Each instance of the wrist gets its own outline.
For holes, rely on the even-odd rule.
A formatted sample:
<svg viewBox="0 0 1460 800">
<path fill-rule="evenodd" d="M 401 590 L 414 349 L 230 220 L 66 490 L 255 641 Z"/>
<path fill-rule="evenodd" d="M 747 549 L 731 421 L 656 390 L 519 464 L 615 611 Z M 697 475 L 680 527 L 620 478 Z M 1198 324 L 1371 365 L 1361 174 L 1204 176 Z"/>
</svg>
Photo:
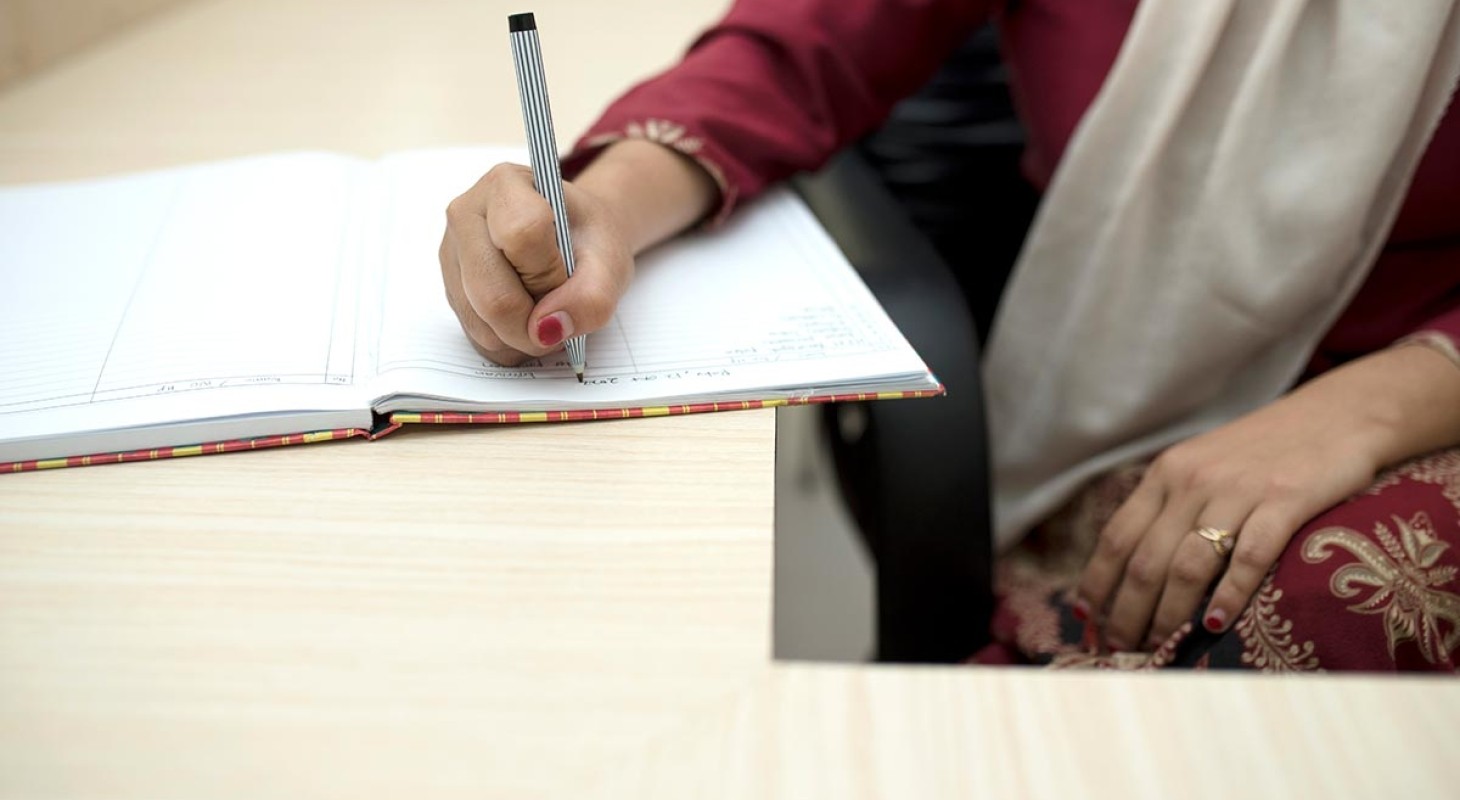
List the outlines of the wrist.
<svg viewBox="0 0 1460 800">
<path fill-rule="evenodd" d="M 1442 355 L 1423 347 L 1405 346 L 1379 351 L 1338 368 L 1301 387 L 1295 394 L 1306 394 L 1338 411 L 1332 430 L 1355 447 L 1355 454 L 1371 464 L 1376 472 L 1422 454 L 1460 443 L 1460 371 Z"/>
<path fill-rule="evenodd" d="M 636 254 L 649 247 L 680 232 L 703 218 L 718 200 L 718 189 L 709 173 L 690 158 L 654 142 L 630 139 L 612 143 L 587 166 L 573 183 L 598 201 Z"/>
</svg>

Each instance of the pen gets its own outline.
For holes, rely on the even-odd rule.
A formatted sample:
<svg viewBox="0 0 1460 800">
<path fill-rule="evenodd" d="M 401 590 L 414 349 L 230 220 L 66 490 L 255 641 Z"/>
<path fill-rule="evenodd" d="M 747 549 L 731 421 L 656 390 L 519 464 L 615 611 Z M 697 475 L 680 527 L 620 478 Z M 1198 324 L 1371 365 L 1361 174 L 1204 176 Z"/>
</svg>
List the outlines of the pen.
<svg viewBox="0 0 1460 800">
<path fill-rule="evenodd" d="M 508 16 L 510 42 L 529 150 L 529 160 L 535 188 L 549 203 L 554 217 L 557 242 L 569 278 L 574 273 L 574 256 L 552 124 L 545 76 L 535 19 L 533 13 L 521 13 Z M 570 364 L 578 381 L 584 383 L 586 336 L 578 335 L 568 339 L 565 345 Z"/>
</svg>

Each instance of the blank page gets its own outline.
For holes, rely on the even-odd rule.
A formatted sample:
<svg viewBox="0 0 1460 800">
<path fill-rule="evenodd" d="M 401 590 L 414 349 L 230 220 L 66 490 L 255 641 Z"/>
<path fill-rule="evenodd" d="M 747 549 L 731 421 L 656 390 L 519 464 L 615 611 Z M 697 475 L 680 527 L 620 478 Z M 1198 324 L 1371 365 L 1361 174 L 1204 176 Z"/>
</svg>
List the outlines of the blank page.
<svg viewBox="0 0 1460 800">
<path fill-rule="evenodd" d="M 336 156 L 309 154 L 265 157 L 94 182 L 0 189 L 0 428 L 0 440 L 33 439 L 69 432 L 163 425 L 179 421 L 366 405 L 353 375 L 355 312 L 356 200 L 371 171 L 359 161 Z M 22 450 L 0 443 L 0 461 L 57 454 L 44 445 Z"/>
</svg>

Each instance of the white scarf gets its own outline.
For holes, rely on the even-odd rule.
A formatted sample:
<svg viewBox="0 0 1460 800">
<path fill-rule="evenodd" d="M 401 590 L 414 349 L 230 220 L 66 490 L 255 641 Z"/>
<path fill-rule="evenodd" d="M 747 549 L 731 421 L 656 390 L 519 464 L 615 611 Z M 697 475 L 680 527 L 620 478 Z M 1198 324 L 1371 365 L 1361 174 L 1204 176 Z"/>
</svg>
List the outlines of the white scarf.
<svg viewBox="0 0 1460 800">
<path fill-rule="evenodd" d="M 1314 348 L 1358 289 L 1384 242 L 1421 156 L 1460 76 L 1460 0 L 1142 0 L 1115 66 L 1067 148 L 1012 277 L 990 338 L 984 373 L 994 465 L 996 542 L 1004 549 L 1101 472 L 1240 416 L 1278 396 L 1294 383 Z"/>
</svg>

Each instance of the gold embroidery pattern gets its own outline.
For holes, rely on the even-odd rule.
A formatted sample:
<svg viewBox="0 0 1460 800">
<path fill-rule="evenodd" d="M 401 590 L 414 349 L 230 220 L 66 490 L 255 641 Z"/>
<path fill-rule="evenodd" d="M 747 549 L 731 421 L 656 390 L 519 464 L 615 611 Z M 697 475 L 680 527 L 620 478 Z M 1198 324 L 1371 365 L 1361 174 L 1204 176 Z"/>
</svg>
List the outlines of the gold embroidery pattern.
<svg viewBox="0 0 1460 800">
<path fill-rule="evenodd" d="M 1240 662 L 1266 672 L 1323 671 L 1314 652 L 1315 645 L 1311 640 L 1295 645 L 1292 637 L 1293 622 L 1280 616 L 1276 606 L 1284 592 L 1273 585 L 1273 574 L 1269 573 L 1249 606 L 1234 626 L 1244 646 Z"/>
<path fill-rule="evenodd" d="M 1460 516 L 1460 449 L 1451 449 L 1409 462 L 1396 471 L 1401 476 L 1419 482 L 1441 486 L 1441 493 L 1455 508 Z"/>
<path fill-rule="evenodd" d="M 1151 671 L 1161 669 L 1173 662 L 1178 646 L 1193 630 L 1192 624 L 1188 621 L 1179 628 L 1159 647 L 1151 652 L 1119 652 L 1105 653 L 1083 650 L 1058 654 L 1049 665 L 1049 669 L 1099 669 L 1129 671 Z M 1204 664 L 1197 668 L 1205 668 Z"/>
<path fill-rule="evenodd" d="M 1399 484 L 1406 478 L 1418 482 L 1441 486 L 1441 493 L 1455 508 L 1460 516 L 1460 448 L 1453 448 L 1408 461 L 1381 474 L 1370 487 L 1367 494 L 1376 495 L 1386 489 Z"/>
<path fill-rule="evenodd" d="M 1382 615 L 1392 658 L 1399 643 L 1414 641 L 1422 656 L 1433 665 L 1447 660 L 1460 642 L 1460 596 L 1437 588 L 1453 582 L 1458 571 L 1455 566 L 1435 566 L 1450 544 L 1439 540 L 1427 515 L 1420 511 L 1407 521 L 1392 515 L 1398 537 L 1382 521 L 1375 524 L 1375 536 L 1382 545 L 1382 550 L 1357 532 L 1337 525 L 1313 532 L 1304 542 L 1301 554 L 1306 563 L 1315 564 L 1325 562 L 1334 549 L 1344 549 L 1359 560 L 1339 567 L 1330 577 L 1330 589 L 1337 598 L 1353 598 L 1361 594 L 1363 587 L 1372 587 L 1373 593 L 1366 599 L 1347 607 L 1357 613 Z"/>
<path fill-rule="evenodd" d="M 641 138 L 667 146 L 686 154 L 695 154 L 703 147 L 703 142 L 697 137 L 687 136 L 684 126 L 661 119 L 649 119 L 641 123 L 629 123 L 624 131 L 629 138 Z"/>
<path fill-rule="evenodd" d="M 995 592 L 1002 597 L 1010 612 L 1018 621 L 1014 644 L 1019 651 L 1026 654 L 1052 653 L 1059 652 L 1066 645 L 1061 641 L 1059 611 L 1048 600 L 1058 589 L 1056 582 L 1041 578 L 1036 570 L 1015 561 L 996 571 Z"/>
</svg>

